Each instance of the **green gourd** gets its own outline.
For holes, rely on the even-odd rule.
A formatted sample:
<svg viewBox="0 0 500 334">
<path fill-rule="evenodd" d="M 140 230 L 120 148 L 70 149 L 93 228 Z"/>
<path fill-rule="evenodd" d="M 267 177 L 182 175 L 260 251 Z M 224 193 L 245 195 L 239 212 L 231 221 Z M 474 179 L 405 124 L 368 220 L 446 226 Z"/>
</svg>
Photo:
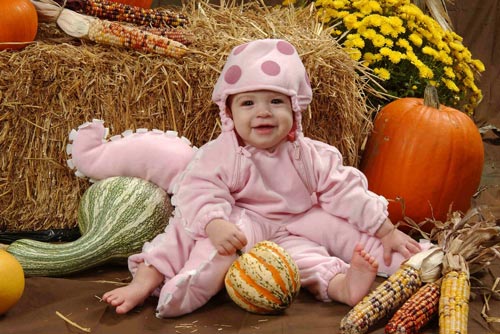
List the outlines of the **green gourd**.
<svg viewBox="0 0 500 334">
<path fill-rule="evenodd" d="M 164 190 L 145 180 L 137 178 L 118 176 L 98 181 L 87 189 L 83 195 L 78 210 L 78 225 L 81 232 L 81 237 L 74 241 L 65 243 L 49 243 L 26 239 L 21 239 L 12 243 L 7 249 L 21 264 L 26 276 L 63 276 L 75 273 L 107 263 L 125 262 L 128 256 L 140 251 L 145 243 L 164 231 L 172 211 L 169 197 Z"/>
</svg>

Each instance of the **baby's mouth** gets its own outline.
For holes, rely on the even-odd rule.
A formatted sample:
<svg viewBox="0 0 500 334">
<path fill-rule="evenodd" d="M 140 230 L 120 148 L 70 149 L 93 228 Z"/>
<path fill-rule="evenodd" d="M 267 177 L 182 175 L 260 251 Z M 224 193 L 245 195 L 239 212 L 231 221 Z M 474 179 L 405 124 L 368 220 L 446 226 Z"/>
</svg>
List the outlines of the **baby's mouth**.
<svg viewBox="0 0 500 334">
<path fill-rule="evenodd" d="M 255 129 L 269 129 L 274 128 L 274 125 L 264 124 L 260 125 L 254 126 Z"/>
<path fill-rule="evenodd" d="M 264 124 L 260 125 L 253 127 L 253 131 L 254 130 L 256 134 L 263 135 L 268 135 L 272 133 L 273 133 L 275 126 L 267 124 Z"/>
</svg>

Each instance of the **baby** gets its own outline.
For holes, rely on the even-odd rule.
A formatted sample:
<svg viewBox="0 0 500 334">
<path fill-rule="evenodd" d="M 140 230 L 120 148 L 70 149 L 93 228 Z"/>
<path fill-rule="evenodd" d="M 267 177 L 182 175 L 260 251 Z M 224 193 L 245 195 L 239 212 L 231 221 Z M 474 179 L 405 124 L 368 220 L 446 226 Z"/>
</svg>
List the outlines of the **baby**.
<svg viewBox="0 0 500 334">
<path fill-rule="evenodd" d="M 395 228 L 387 217 L 387 200 L 367 190 L 367 180 L 359 170 L 342 165 L 342 156 L 335 147 L 305 137 L 302 132 L 301 114 L 312 101 L 312 90 L 307 73 L 296 49 L 287 40 L 263 39 L 240 45 L 232 50 L 213 91 L 213 101 L 219 106 L 223 132 L 215 139 L 201 147 L 172 187 L 175 212 L 166 230 L 144 246 L 143 251 L 130 257 L 128 264 L 134 278 L 129 285 L 104 293 L 103 300 L 116 308 L 116 313 L 126 313 L 152 295 L 159 296 L 157 317 L 174 317 L 191 312 L 202 306 L 223 287 L 225 274 L 237 255 L 236 250 L 247 250 L 259 241 L 270 240 L 282 246 L 294 259 L 300 271 L 301 285 L 322 301 L 335 301 L 355 305 L 370 289 L 378 271 L 391 273 L 409 256 L 420 251 L 420 244 Z"/>
</svg>

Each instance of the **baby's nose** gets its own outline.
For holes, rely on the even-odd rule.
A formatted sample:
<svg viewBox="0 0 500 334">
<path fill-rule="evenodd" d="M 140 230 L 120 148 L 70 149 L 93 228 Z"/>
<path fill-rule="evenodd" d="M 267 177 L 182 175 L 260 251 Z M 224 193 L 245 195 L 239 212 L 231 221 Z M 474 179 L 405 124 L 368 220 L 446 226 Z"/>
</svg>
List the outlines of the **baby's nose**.
<svg viewBox="0 0 500 334">
<path fill-rule="evenodd" d="M 272 113 L 271 108 L 270 108 L 267 106 L 260 106 L 258 110 L 258 114 L 259 116 L 264 117 L 272 115 Z"/>
</svg>

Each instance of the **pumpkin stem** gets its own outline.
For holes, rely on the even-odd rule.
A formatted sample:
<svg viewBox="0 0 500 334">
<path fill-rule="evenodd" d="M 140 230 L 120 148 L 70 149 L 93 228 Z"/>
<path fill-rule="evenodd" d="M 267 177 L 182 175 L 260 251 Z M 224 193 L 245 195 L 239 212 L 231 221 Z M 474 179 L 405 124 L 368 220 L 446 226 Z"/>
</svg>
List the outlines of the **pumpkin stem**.
<svg viewBox="0 0 500 334">
<path fill-rule="evenodd" d="M 430 84 L 428 84 L 425 89 L 424 92 L 424 105 L 427 106 L 432 107 L 438 110 L 440 106 L 439 99 L 436 87 Z"/>
</svg>

